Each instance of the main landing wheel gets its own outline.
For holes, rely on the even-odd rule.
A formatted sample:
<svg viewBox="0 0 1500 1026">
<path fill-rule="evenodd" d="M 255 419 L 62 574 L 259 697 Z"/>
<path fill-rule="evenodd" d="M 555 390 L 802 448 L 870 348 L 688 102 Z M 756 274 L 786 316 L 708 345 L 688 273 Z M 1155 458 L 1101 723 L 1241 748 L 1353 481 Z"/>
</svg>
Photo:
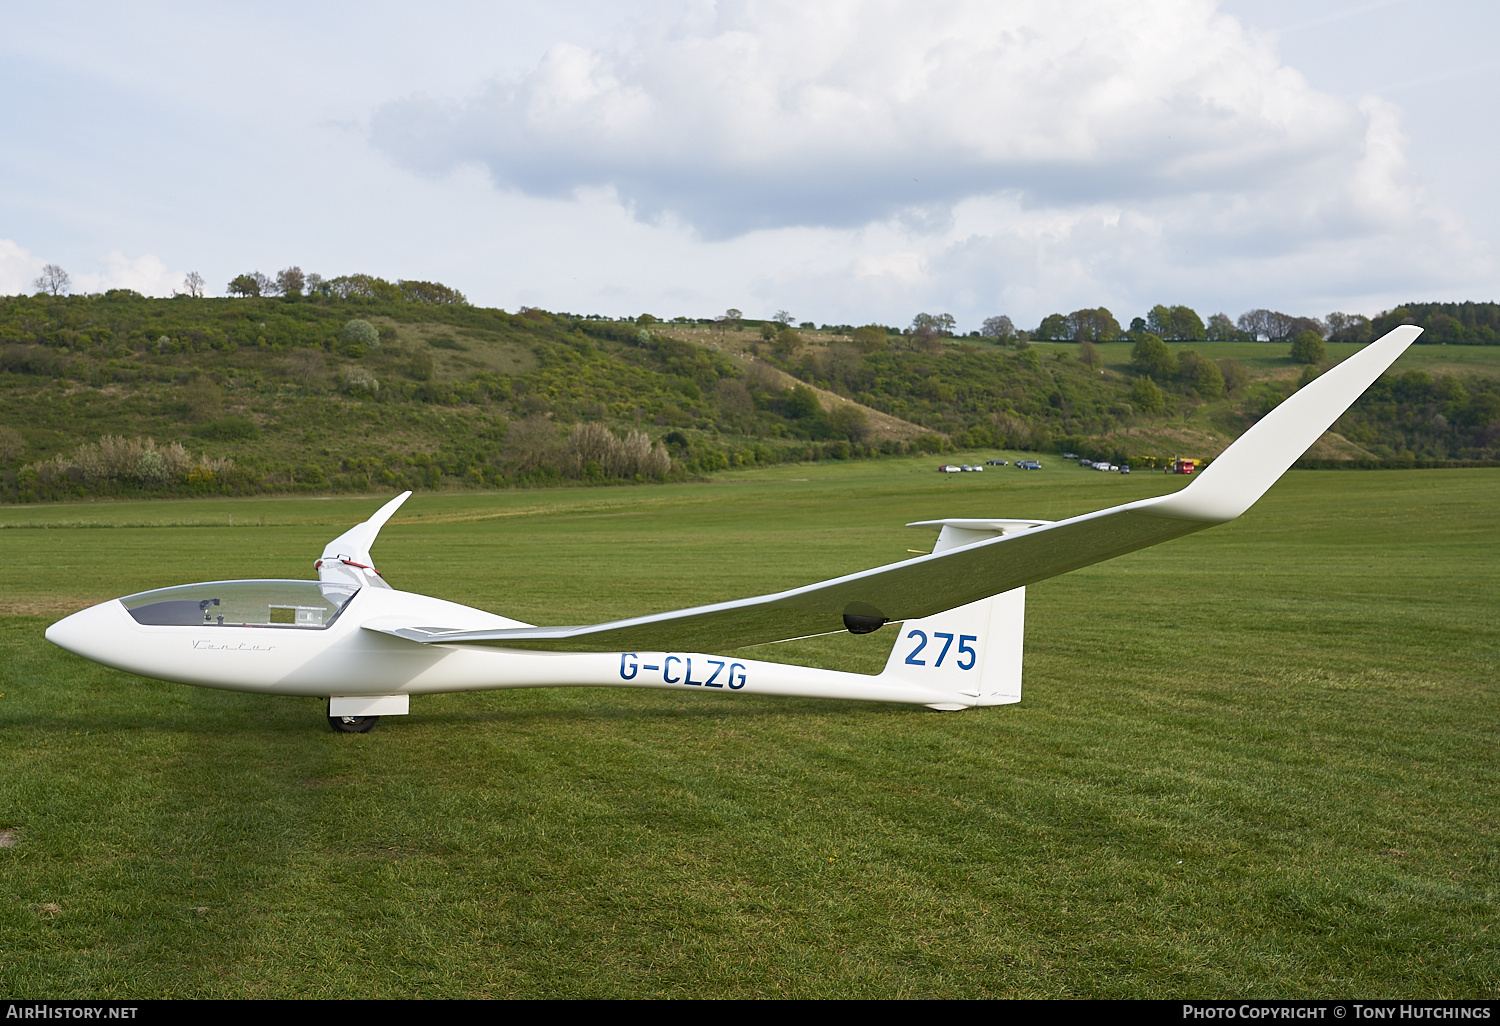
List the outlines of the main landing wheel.
<svg viewBox="0 0 1500 1026">
<path fill-rule="evenodd" d="M 333 731 L 341 733 L 367 733 L 374 729 L 379 720 L 379 716 L 339 716 L 327 715 L 329 725 Z"/>
</svg>

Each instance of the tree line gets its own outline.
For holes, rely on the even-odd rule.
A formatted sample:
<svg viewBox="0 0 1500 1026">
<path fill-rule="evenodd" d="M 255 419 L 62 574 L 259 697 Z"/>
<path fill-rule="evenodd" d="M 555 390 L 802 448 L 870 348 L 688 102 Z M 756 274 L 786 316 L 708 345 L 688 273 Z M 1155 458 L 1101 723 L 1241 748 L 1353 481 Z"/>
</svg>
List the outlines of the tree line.
<svg viewBox="0 0 1500 1026">
<path fill-rule="evenodd" d="M 1408 303 L 1372 318 L 1356 313 L 1332 312 L 1321 318 L 1289 314 L 1264 308 L 1248 310 L 1232 320 L 1225 312 L 1211 314 L 1206 321 L 1189 306 L 1158 304 L 1124 328 L 1107 308 L 1089 308 L 1048 315 L 1031 331 L 1018 330 L 1009 316 L 999 315 L 987 318 L 975 336 L 1010 342 L 1047 341 L 1099 342 L 1136 340 L 1147 334 L 1172 342 L 1291 342 L 1308 332 L 1327 342 L 1368 343 L 1401 323 L 1424 327 L 1423 344 L 1500 345 L 1500 303 L 1457 303 Z M 922 314 L 913 322 L 913 331 L 930 316 Z"/>
<path fill-rule="evenodd" d="M 316 273 L 304 274 L 300 267 L 292 266 L 278 272 L 273 278 L 258 271 L 238 275 L 227 284 L 226 290 L 229 295 L 245 298 L 263 297 L 391 300 L 440 305 L 469 305 L 466 297 L 458 290 L 436 282 L 401 279 L 393 283 L 374 275 L 356 274 L 326 279 Z M 202 279 L 193 272 L 185 283 L 189 295 L 201 297 Z M 195 284 L 201 291 L 194 292 Z"/>
<path fill-rule="evenodd" d="M 1250 309 L 1233 320 L 1223 311 L 1210 315 L 1206 321 L 1190 306 L 1158 304 L 1123 328 L 1108 308 L 1089 308 L 1048 315 L 1032 331 L 1018 330 L 1009 315 L 992 315 L 968 336 L 1009 342 L 1048 341 L 1101 342 L 1138 339 L 1147 333 L 1167 341 L 1289 342 L 1310 331 L 1328 342 L 1366 343 L 1402 323 L 1424 327 L 1423 344 L 1500 345 L 1500 302 L 1410 302 L 1371 318 L 1359 313 L 1332 312 L 1321 318 L 1289 314 L 1264 308 Z M 410 279 L 391 282 L 374 275 L 356 274 L 327 278 L 292 265 L 270 276 L 257 270 L 236 275 L 226 286 L 227 295 L 244 298 L 392 300 L 433 305 L 469 305 L 463 293 L 442 283 Z M 857 329 L 850 325 L 822 325 L 822 330 L 849 336 L 860 330 L 914 338 L 919 343 L 958 335 L 952 314 L 920 312 L 904 330 L 876 324 Z M 748 326 L 772 329 L 765 337 L 793 329 L 793 315 L 781 309 L 766 321 L 747 320 L 740 309 L 732 308 L 710 319 L 678 316 L 671 323 L 711 324 L 725 331 Z M 59 296 L 71 292 L 71 277 L 63 267 L 48 263 L 32 284 L 37 294 Z M 207 281 L 196 271 L 188 273 L 178 295 L 194 299 L 207 296 Z M 627 319 L 647 329 L 663 320 L 646 313 Z M 811 320 L 796 323 L 803 330 L 817 328 Z M 604 320 L 595 314 L 585 318 L 574 319 Z"/>
<path fill-rule="evenodd" d="M 271 276 L 257 270 L 236 275 L 226 286 L 227 295 L 240 298 L 281 298 L 293 301 L 305 298 L 390 300 L 437 305 L 469 305 L 466 297 L 458 290 L 437 282 L 401 279 L 391 282 L 374 275 L 356 274 L 328 278 L 316 273 L 304 273 L 300 266 L 292 265 Z M 35 294 L 59 297 L 72 292 L 71 276 L 64 268 L 48 262 L 33 283 Z M 186 275 L 180 291 L 173 293 L 178 297 L 201 299 L 207 297 L 207 282 L 199 272 L 193 271 Z M 114 289 L 109 294 L 135 294 L 130 289 Z"/>
</svg>

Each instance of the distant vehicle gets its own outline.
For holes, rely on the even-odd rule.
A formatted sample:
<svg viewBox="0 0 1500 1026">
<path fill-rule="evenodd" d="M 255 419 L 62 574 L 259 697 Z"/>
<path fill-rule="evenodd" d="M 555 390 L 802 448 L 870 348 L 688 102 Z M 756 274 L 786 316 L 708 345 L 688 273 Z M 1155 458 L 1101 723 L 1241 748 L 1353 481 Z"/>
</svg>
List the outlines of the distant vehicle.
<svg viewBox="0 0 1500 1026">
<path fill-rule="evenodd" d="M 938 468 L 940 473 L 960 473 L 964 469 L 957 465 L 944 464 Z"/>
<path fill-rule="evenodd" d="M 1041 465 L 1039 461 L 1033 460 L 1024 460 L 1015 462 L 1014 466 L 1019 469 L 1032 470 L 1041 469 Z"/>
<path fill-rule="evenodd" d="M 1192 474 L 1196 472 L 1202 462 L 1201 460 L 1191 459 L 1174 458 L 1168 466 L 1166 472 L 1176 474 Z"/>
<path fill-rule="evenodd" d="M 1113 471 L 1117 469 L 1115 466 L 1105 461 L 1093 463 L 1093 468 L 1097 471 Z"/>
<path fill-rule="evenodd" d="M 1119 469 L 1119 473 L 1126 475 L 1130 474 L 1131 470 L 1130 465 L 1122 465 Z"/>
<path fill-rule="evenodd" d="M 1008 465 L 1008 461 L 1001 459 L 993 459 L 986 461 L 986 465 L 993 466 L 1004 466 Z"/>
<path fill-rule="evenodd" d="M 1076 453 L 1066 452 L 1061 455 L 1066 460 L 1077 460 L 1080 458 Z"/>
<path fill-rule="evenodd" d="M 1081 459 L 1078 461 L 1081 468 L 1090 468 L 1094 466 L 1093 460 Z"/>
</svg>

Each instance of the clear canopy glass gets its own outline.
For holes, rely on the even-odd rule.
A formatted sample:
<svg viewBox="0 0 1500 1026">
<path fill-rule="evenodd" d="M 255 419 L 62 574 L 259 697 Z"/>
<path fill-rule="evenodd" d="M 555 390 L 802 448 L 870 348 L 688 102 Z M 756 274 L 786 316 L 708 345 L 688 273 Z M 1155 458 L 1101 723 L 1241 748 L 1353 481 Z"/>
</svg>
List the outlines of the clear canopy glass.
<svg viewBox="0 0 1500 1026">
<path fill-rule="evenodd" d="M 150 591 L 124 597 L 120 601 L 139 624 L 158 626 L 241 626 L 323 629 L 331 625 L 359 589 L 350 585 L 298 580 L 251 580 L 200 583 Z"/>
</svg>

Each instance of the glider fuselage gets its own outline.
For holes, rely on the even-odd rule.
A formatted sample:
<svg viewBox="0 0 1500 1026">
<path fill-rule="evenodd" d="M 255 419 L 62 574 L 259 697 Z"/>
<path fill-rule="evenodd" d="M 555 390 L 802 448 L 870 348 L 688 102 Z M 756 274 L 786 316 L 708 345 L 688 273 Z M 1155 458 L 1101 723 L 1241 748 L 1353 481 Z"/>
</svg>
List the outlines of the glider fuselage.
<svg viewBox="0 0 1500 1026">
<path fill-rule="evenodd" d="M 378 630 L 381 623 L 438 623 L 454 629 L 481 630 L 526 626 L 514 620 L 440 599 L 384 588 L 361 588 L 325 626 L 220 623 L 212 605 L 203 623 L 139 623 L 122 599 L 105 602 L 74 614 L 48 628 L 48 640 L 91 660 L 146 677 L 225 690 L 296 696 L 387 696 L 543 686 L 606 686 L 971 706 L 1005 701 L 963 685 L 965 656 L 955 651 L 950 660 L 961 673 L 957 678 L 934 666 L 930 682 L 851 673 L 749 659 L 741 656 L 685 652 L 575 652 L 531 651 L 483 645 L 418 645 Z M 206 595 L 219 590 L 211 583 L 192 587 Z M 278 582 L 221 582 L 229 586 Z"/>
</svg>

